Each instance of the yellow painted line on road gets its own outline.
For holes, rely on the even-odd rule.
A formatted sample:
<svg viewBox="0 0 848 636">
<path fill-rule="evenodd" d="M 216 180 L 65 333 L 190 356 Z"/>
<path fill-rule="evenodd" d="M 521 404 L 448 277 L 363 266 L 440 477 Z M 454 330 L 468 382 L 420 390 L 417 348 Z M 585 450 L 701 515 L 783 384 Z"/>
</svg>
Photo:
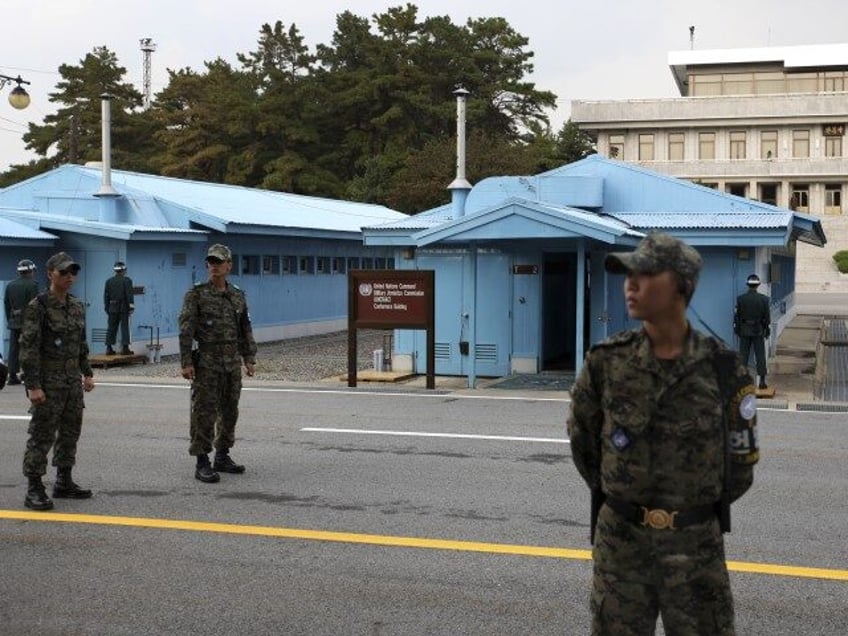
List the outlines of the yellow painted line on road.
<svg viewBox="0 0 848 636">
<path fill-rule="evenodd" d="M 0 519 L 28 521 L 104 525 L 228 534 L 384 546 L 540 557 L 589 561 L 592 557 L 590 550 L 523 545 L 435 539 L 276 527 L 148 518 L 5 510 L 0 509 Z M 780 576 L 848 581 L 848 570 L 804 567 L 732 561 L 728 561 L 728 568 L 732 571 Z"/>
</svg>

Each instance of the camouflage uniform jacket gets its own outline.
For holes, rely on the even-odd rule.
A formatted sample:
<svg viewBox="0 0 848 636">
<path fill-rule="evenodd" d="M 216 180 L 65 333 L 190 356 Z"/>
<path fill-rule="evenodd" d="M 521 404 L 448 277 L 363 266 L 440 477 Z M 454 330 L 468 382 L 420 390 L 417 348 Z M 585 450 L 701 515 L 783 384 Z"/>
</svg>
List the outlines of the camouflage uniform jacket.
<svg viewBox="0 0 848 636">
<path fill-rule="evenodd" d="M 69 293 L 63 304 L 52 293 L 46 292 L 30 301 L 25 310 L 20 341 L 20 360 L 27 390 L 58 388 L 81 382 L 82 376 L 93 377 L 89 357 L 89 348 L 86 339 L 85 312 L 83 304 Z"/>
<path fill-rule="evenodd" d="M 711 504 L 719 500 L 723 485 L 725 453 L 721 394 L 714 360 L 716 352 L 724 346 L 690 328 L 683 354 L 675 360 L 659 360 L 653 354 L 649 338 L 643 330 L 625 331 L 593 347 L 573 388 L 568 426 L 574 462 L 581 475 L 591 488 L 601 487 L 605 494 L 636 504 L 686 508 Z M 753 465 L 758 459 L 755 440 L 756 410 L 752 409 L 754 389 L 746 368 L 736 361 L 736 377 L 731 379 L 735 394 L 728 407 L 730 454 L 730 499 L 735 500 L 747 491 L 753 481 Z"/>
<path fill-rule="evenodd" d="M 245 294 L 237 286 L 227 283 L 225 290 L 218 290 L 208 281 L 196 285 L 186 293 L 179 318 L 181 366 L 195 365 L 225 371 L 232 371 L 240 368 L 242 360 L 246 364 L 254 364 L 257 348 L 253 335 Z M 192 346 L 194 340 L 198 343 L 197 360 L 192 360 Z"/>
<path fill-rule="evenodd" d="M 6 286 L 4 299 L 5 313 L 8 329 L 18 330 L 22 328 L 24 311 L 27 305 L 38 293 L 38 283 L 31 277 L 20 276 L 12 281 Z"/>
</svg>

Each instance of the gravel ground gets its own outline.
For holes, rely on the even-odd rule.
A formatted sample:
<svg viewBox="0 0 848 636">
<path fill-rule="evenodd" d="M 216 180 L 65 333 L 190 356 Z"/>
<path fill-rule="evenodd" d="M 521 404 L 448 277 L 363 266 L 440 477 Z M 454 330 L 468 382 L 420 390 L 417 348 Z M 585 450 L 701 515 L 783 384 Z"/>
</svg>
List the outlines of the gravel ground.
<svg viewBox="0 0 848 636">
<path fill-rule="evenodd" d="M 347 373 L 347 330 L 332 333 L 258 344 L 255 380 L 309 382 L 340 376 Z M 136 364 L 111 366 L 106 369 L 95 367 L 95 377 L 106 378 L 110 376 L 136 376 L 170 378 L 180 378 L 179 355 L 163 356 L 159 364 Z M 357 357 L 359 370 L 371 369 L 373 350 L 383 348 L 383 339 L 392 332 L 379 330 L 358 330 L 357 335 Z"/>
</svg>

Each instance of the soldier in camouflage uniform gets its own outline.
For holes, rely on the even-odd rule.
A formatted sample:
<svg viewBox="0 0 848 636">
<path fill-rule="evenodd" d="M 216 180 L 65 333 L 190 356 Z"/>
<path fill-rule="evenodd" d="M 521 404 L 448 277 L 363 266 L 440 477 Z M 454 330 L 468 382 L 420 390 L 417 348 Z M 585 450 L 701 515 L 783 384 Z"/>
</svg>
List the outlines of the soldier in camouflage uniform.
<svg viewBox="0 0 848 636">
<path fill-rule="evenodd" d="M 11 282 L 6 287 L 4 297 L 4 304 L 7 327 L 10 331 L 8 370 L 8 384 L 17 385 L 21 383 L 18 373 L 20 369 L 19 342 L 23 319 L 24 310 L 28 304 L 38 293 L 38 284 L 33 277 L 37 267 L 31 260 L 26 259 L 19 261 L 17 266 L 18 278 Z"/>
<path fill-rule="evenodd" d="M 722 531 L 729 530 L 729 504 L 750 488 L 757 459 L 755 387 L 736 353 L 690 327 L 685 312 L 694 291 L 702 261 L 696 250 L 667 234 L 653 233 L 645 237 L 634 252 L 609 254 L 604 265 L 611 273 L 626 274 L 624 291 L 629 317 L 643 321 L 642 329 L 622 332 L 592 347 L 572 391 L 568 428 L 575 465 L 593 493 L 594 573 L 590 606 L 593 617 L 592 635 L 653 635 L 660 614 L 667 634 L 713 636 L 734 634 L 733 602 L 726 565 Z"/>
<path fill-rule="evenodd" d="M 245 467 L 234 462 L 229 455 L 229 450 L 234 444 L 242 379 L 241 366 L 243 362 L 247 376 L 253 376 L 257 347 L 254 339 L 244 292 L 226 280 L 232 268 L 232 252 L 224 245 L 216 244 L 208 248 L 206 262 L 209 280 L 196 285 L 186 293 L 179 319 L 182 376 L 192 382 L 189 454 L 197 457 L 195 478 L 206 483 L 219 482 L 219 472 L 244 473 Z M 214 447 L 216 451 L 213 466 L 209 462 L 208 454 Z M 197 342 L 197 349 L 192 350 L 193 342 Z"/>
<path fill-rule="evenodd" d="M 80 488 L 72 479 L 71 471 L 75 463 L 77 444 L 81 431 L 84 403 L 83 394 L 95 388 L 85 329 L 85 310 L 83 304 L 68 292 L 81 268 L 68 254 L 61 252 L 48 259 L 46 266 L 50 286 L 48 291 L 37 296 L 26 307 L 21 335 L 21 364 L 28 396 L 31 403 L 29 433 L 23 464 L 23 472 L 29 483 L 24 505 L 35 510 L 50 510 L 54 503 L 46 495 L 42 477 L 46 472 L 48 452 L 53 449 L 52 464 L 58 468 L 53 490 L 53 498 L 91 498 L 91 490 Z"/>
</svg>

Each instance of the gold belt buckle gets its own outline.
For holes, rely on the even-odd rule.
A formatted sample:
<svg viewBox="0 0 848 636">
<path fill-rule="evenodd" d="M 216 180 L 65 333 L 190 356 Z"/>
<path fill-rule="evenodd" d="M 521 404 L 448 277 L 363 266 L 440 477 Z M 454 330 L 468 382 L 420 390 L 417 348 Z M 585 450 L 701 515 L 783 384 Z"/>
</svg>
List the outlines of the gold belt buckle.
<svg viewBox="0 0 848 636">
<path fill-rule="evenodd" d="M 674 525 L 677 511 L 671 512 L 661 509 L 648 509 L 642 505 L 643 516 L 642 525 L 650 527 L 657 530 L 672 529 L 676 529 Z"/>
</svg>

